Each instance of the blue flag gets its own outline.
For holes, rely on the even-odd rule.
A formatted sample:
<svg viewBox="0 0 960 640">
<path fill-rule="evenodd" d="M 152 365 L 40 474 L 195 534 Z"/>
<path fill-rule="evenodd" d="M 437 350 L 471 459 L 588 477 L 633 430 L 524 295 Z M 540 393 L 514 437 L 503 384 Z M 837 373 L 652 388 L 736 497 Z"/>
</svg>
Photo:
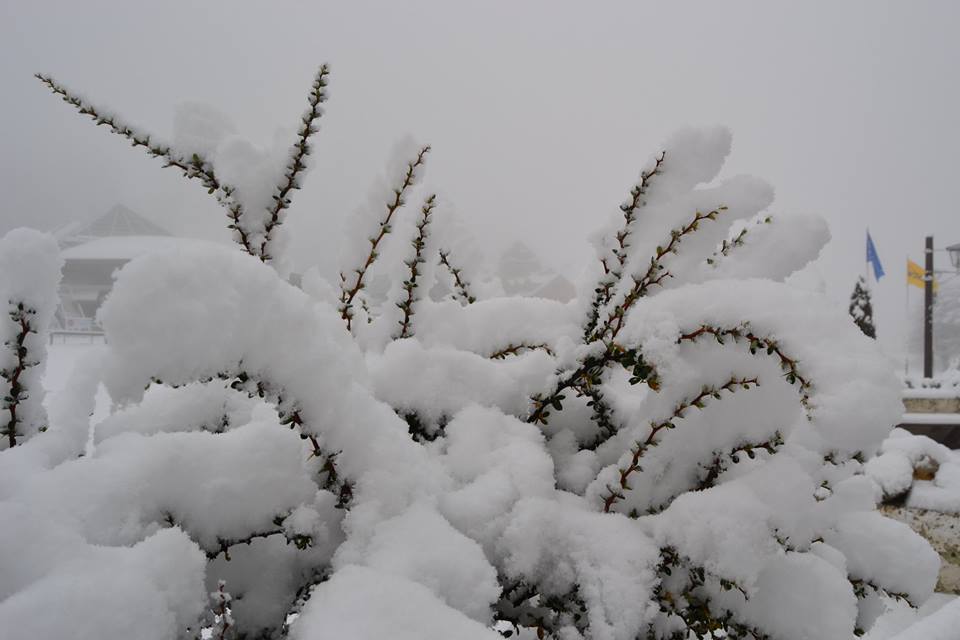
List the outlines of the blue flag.
<svg viewBox="0 0 960 640">
<path fill-rule="evenodd" d="M 866 259 L 868 263 L 872 264 L 875 278 L 878 282 L 884 274 L 884 271 L 882 266 L 872 239 L 868 230 L 866 241 Z"/>
</svg>

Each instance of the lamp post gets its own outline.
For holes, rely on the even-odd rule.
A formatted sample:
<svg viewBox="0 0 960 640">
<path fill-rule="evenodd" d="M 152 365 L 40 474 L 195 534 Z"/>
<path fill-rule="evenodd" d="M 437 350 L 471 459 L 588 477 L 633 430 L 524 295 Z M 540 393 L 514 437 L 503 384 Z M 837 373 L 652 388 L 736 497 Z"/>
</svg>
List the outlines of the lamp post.
<svg viewBox="0 0 960 640">
<path fill-rule="evenodd" d="M 956 271 L 960 271 L 960 243 L 949 246 L 945 248 L 948 253 L 952 265 Z"/>
</svg>

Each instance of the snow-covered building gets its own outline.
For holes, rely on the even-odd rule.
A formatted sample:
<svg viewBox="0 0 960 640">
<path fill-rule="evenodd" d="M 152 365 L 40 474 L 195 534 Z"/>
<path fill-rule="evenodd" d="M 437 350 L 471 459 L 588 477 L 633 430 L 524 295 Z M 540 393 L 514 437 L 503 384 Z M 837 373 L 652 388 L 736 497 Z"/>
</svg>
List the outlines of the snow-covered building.
<svg viewBox="0 0 960 640">
<path fill-rule="evenodd" d="M 517 296 L 538 297 L 567 302 L 576 296 L 576 290 L 573 284 L 563 276 L 545 266 L 531 248 L 522 242 L 516 241 L 501 254 L 497 268 L 497 273 L 505 294 Z"/>
<path fill-rule="evenodd" d="M 100 330 L 95 319 L 97 311 L 113 284 L 113 273 L 131 259 L 144 254 L 169 248 L 184 242 L 184 238 L 176 238 L 159 226 L 119 203 L 105 214 L 86 224 L 72 223 L 55 232 L 64 261 L 60 291 L 60 304 L 54 320 L 54 332 L 98 334 Z"/>
<path fill-rule="evenodd" d="M 565 303 L 574 299 L 577 294 L 575 286 L 567 278 L 557 273 L 556 275 L 531 293 L 531 297 L 543 298 L 557 301 Z"/>
</svg>

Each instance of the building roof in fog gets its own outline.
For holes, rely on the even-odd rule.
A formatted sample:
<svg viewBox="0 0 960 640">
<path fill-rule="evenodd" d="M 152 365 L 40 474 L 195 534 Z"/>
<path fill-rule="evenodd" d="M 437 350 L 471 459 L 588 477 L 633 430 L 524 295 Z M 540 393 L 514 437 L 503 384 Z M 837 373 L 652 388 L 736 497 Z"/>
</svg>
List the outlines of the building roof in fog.
<svg viewBox="0 0 960 640">
<path fill-rule="evenodd" d="M 171 236 L 169 232 L 121 204 L 117 204 L 105 214 L 79 230 L 77 235 L 83 235 L 99 237 L 118 236 Z"/>
<path fill-rule="evenodd" d="M 158 225 L 138 214 L 122 204 L 117 204 L 103 215 L 86 224 L 76 223 L 67 226 L 59 230 L 58 235 L 62 247 L 70 247 L 99 238 L 139 236 L 170 237 L 170 233 Z"/>
<path fill-rule="evenodd" d="M 167 236 L 142 236 L 129 235 L 123 236 L 98 238 L 63 249 L 61 256 L 67 261 L 86 260 L 128 261 L 143 255 L 190 246 L 209 246 L 214 243 L 196 239 Z"/>
<path fill-rule="evenodd" d="M 545 298 L 555 300 L 564 303 L 568 302 L 576 297 L 576 288 L 568 279 L 561 275 L 557 274 L 550 280 L 539 287 L 529 295 L 533 297 Z"/>
</svg>

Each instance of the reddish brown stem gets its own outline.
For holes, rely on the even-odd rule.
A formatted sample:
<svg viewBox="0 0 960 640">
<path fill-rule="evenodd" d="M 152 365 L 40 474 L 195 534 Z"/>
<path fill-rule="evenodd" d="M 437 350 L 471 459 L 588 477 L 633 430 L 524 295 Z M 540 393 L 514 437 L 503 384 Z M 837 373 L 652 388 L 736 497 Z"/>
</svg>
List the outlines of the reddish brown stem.
<svg viewBox="0 0 960 640">
<path fill-rule="evenodd" d="M 659 422 L 651 422 L 651 430 L 645 439 L 634 444 L 630 462 L 626 467 L 619 470 L 619 485 L 617 489 L 607 486 L 608 494 L 604 499 L 604 512 L 609 512 L 615 503 L 625 497 L 623 492 L 631 488 L 628 483 L 629 477 L 634 473 L 641 470 L 640 461 L 642 457 L 651 446 L 655 446 L 658 434 L 665 429 L 671 429 L 675 427 L 674 421 L 683 418 L 684 412 L 692 408 L 703 409 L 710 398 L 719 399 L 721 390 L 732 393 L 739 389 L 749 389 L 751 385 L 755 386 L 759 384 L 757 378 L 741 378 L 731 377 L 726 383 L 718 387 L 704 386 L 698 394 L 692 398 L 681 401 L 675 408 L 670 417 Z"/>
<path fill-rule="evenodd" d="M 10 386 L 5 406 L 9 413 L 9 419 L 5 429 L 9 448 L 16 446 L 17 426 L 20 422 L 17 412 L 22 396 L 23 389 L 20 379 L 23 373 L 32 365 L 27 359 L 27 350 L 25 346 L 25 342 L 28 335 L 35 332 L 28 320 L 28 315 L 32 312 L 19 302 L 10 316 L 18 324 L 18 333 L 13 343 L 7 346 L 15 353 L 16 365 L 11 372 L 4 371 L 3 376 Z"/>
<path fill-rule="evenodd" d="M 454 279 L 455 286 L 457 293 L 466 304 L 473 304 L 477 299 L 469 293 L 468 283 L 461 278 L 461 274 L 462 270 L 453 266 L 449 259 L 450 251 L 441 249 L 439 252 L 440 263 L 446 267 Z"/>
<path fill-rule="evenodd" d="M 309 138 L 317 131 L 313 124 L 324 113 L 320 105 L 328 99 L 325 89 L 330 68 L 325 64 L 320 67 L 315 79 L 308 100 L 310 109 L 303 117 L 303 122 L 282 182 L 273 198 L 275 203 L 268 209 L 268 217 L 264 226 L 264 234 L 260 249 L 261 259 L 265 261 L 270 259 L 268 248 L 273 230 L 281 223 L 282 212 L 290 205 L 289 194 L 297 187 L 297 178 L 306 168 L 306 158 L 310 152 Z"/>
<path fill-rule="evenodd" d="M 435 206 L 436 195 L 432 194 L 427 197 L 421 210 L 421 218 L 417 225 L 417 235 L 412 242 L 415 252 L 413 258 L 406 263 L 410 271 L 410 275 L 403 285 L 406 295 L 406 299 L 396 305 L 403 311 L 403 316 L 399 323 L 401 327 L 399 334 L 394 337 L 398 339 L 407 338 L 413 335 L 412 325 L 414 312 L 413 307 L 416 300 L 416 293 L 420 274 L 419 265 L 425 262 L 423 255 L 427 239 L 427 228 L 430 223 L 430 217 Z"/>
<path fill-rule="evenodd" d="M 341 284 L 340 311 L 342 319 L 346 320 L 348 331 L 352 325 L 352 310 L 354 298 L 364 286 L 364 278 L 370 266 L 374 263 L 378 256 L 377 249 L 384 236 L 390 231 L 390 223 L 395 212 L 404 204 L 403 195 L 412 185 L 416 176 L 416 170 L 425 163 L 426 156 L 430 150 L 430 146 L 425 146 L 419 152 L 415 160 L 409 162 L 400 186 L 394 190 L 394 198 L 386 205 L 386 214 L 379 224 L 379 229 L 376 236 L 369 239 L 371 247 L 361 267 L 355 270 L 356 276 L 354 283 L 348 286 L 346 280 L 346 275 L 341 272 Z"/>
<path fill-rule="evenodd" d="M 698 229 L 701 222 L 705 220 L 715 220 L 719 213 L 726 210 L 726 206 L 721 206 L 705 214 L 697 211 L 691 221 L 678 229 L 672 230 L 670 239 L 665 246 L 658 246 L 646 272 L 640 277 L 633 277 L 634 284 L 621 303 L 615 306 L 601 327 L 589 340 L 596 340 L 608 337 L 612 339 L 616 337 L 623 326 L 627 313 L 638 299 L 645 296 L 650 287 L 662 284 L 663 280 L 672 275 L 664 268 L 663 259 L 671 253 L 676 253 L 678 247 L 684 237 L 693 233 Z"/>
<path fill-rule="evenodd" d="M 175 154 L 168 145 L 154 143 L 149 134 L 139 133 L 127 125 L 120 122 L 113 116 L 104 115 L 97 108 L 76 96 L 49 76 L 35 74 L 36 78 L 46 85 L 53 93 L 72 106 L 82 115 L 89 116 L 95 124 L 107 126 L 110 131 L 127 139 L 135 147 L 142 147 L 150 156 L 164 159 L 164 168 L 175 167 L 188 179 L 198 179 L 210 194 L 214 195 L 219 203 L 227 209 L 231 224 L 227 227 L 237 232 L 237 241 L 248 254 L 263 258 L 256 247 L 252 245 L 248 232 L 242 226 L 240 220 L 243 215 L 243 207 L 235 197 L 235 189 L 222 183 L 217 179 L 211 164 L 198 154 L 194 153 L 188 158 Z"/>
<path fill-rule="evenodd" d="M 520 343 L 518 344 L 511 344 L 494 352 L 488 357 L 491 359 L 504 359 L 510 355 L 517 355 L 523 351 L 534 350 L 540 350 L 544 351 L 550 355 L 555 355 L 548 345 L 544 344 L 532 344 Z"/>
</svg>

